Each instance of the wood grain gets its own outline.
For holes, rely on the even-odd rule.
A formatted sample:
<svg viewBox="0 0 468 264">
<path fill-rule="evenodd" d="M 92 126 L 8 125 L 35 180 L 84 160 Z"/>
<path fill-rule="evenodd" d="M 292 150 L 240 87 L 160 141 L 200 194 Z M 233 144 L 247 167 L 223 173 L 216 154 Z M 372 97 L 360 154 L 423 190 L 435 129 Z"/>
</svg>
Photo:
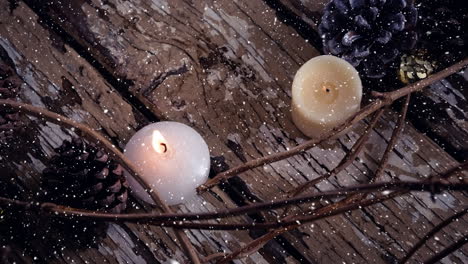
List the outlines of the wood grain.
<svg viewBox="0 0 468 264">
<path fill-rule="evenodd" d="M 463 161 L 468 155 L 468 79 L 466 71 L 461 71 L 459 74 L 453 75 L 437 83 L 432 85 L 421 93 L 417 93 L 413 98 L 408 117 L 415 127 L 421 132 L 428 136 L 458 160 Z M 325 0 L 311 1 L 289 0 L 270 1 L 277 2 L 276 5 L 283 9 L 283 13 L 289 13 L 297 19 L 293 22 L 289 21 L 291 25 L 299 30 L 307 25 L 316 30 L 320 21 L 325 6 L 329 1 Z M 320 50 L 320 39 L 314 39 L 310 41 Z M 391 85 L 404 85 L 400 83 Z"/>
<path fill-rule="evenodd" d="M 278 11 L 261 1 L 144 1 L 53 1 L 49 7 L 35 8 L 44 18 L 49 18 L 76 42 L 79 50 L 88 53 L 113 77 L 130 83 L 127 90 L 160 118 L 183 122 L 197 129 L 208 142 L 212 155 L 224 155 L 230 165 L 272 152 L 284 150 L 306 139 L 290 121 L 289 107 L 291 81 L 298 67 L 307 60 L 319 54 L 295 29 L 282 22 L 277 16 Z M 464 195 L 449 194 L 438 199 L 434 205 L 427 196 L 418 194 L 408 198 L 399 198 L 375 207 L 322 221 L 291 231 L 268 244 L 260 253 L 241 260 L 241 262 L 336 263 L 345 262 L 368 263 L 387 263 L 399 258 L 431 227 L 467 203 Z M 314 178 L 332 169 L 350 148 L 366 125 L 363 121 L 346 135 L 335 141 L 316 147 L 304 154 L 245 173 L 227 185 L 204 194 L 195 203 L 179 207 L 181 211 L 211 210 L 239 204 L 282 197 L 288 191 L 309 179 Z M 427 176 L 453 166 L 458 163 L 429 139 L 408 125 L 390 159 L 388 177 L 410 178 Z M 376 165 L 394 125 L 395 114 L 391 112 L 386 114 L 371 135 L 363 153 L 356 162 L 336 177 L 319 185 L 318 191 L 365 181 Z M 229 252 L 262 233 L 255 232 L 223 232 L 189 231 L 192 241 L 202 255 L 224 250 Z M 440 242 L 420 250 L 414 258 L 425 258 L 459 237 L 454 228 L 440 234 Z M 164 247 L 154 242 L 159 237 L 145 232 L 145 227 L 128 225 L 141 232 L 133 232 L 145 244 L 151 245 L 151 252 L 161 251 Z M 450 261 L 460 264 L 467 261 L 466 249 L 451 256 Z M 252 215 L 250 220 L 276 216 L 272 214 Z M 459 230 L 465 230 L 467 219 L 462 219 Z M 172 253 L 175 258 L 180 258 L 181 252 Z"/>
<path fill-rule="evenodd" d="M 42 26 L 34 12 L 22 3 L 11 13 L 6 3 L 2 1 L 1 6 L 0 48 L 3 60 L 9 61 L 24 82 L 20 100 L 37 106 L 44 107 L 89 125 L 110 139 L 121 149 L 135 130 L 148 122 L 143 116 L 124 100 L 116 90 L 110 86 L 94 68 L 74 50 Z M 43 263 L 156 263 L 176 259 L 185 261 L 174 235 L 165 230 L 144 225 L 129 224 L 121 225 L 113 224 L 107 232 L 107 238 L 96 248 L 90 248 L 83 251 L 70 246 L 65 242 L 51 243 L 48 239 L 45 245 L 36 240 L 26 244 L 31 248 L 19 248 L 20 252 L 24 252 L 31 261 L 35 257 Z M 58 147 L 64 139 L 70 139 L 72 133 L 52 124 L 34 119 L 28 128 L 29 135 L 16 151 L 8 151 L 1 154 L 0 170 L 2 183 L 11 178 L 15 179 L 15 187 L 19 187 L 22 199 L 33 199 L 35 192 L 39 191 L 40 174 L 53 152 L 53 148 Z M 201 235 L 192 238 L 200 248 L 206 247 L 214 251 L 227 240 L 235 247 L 243 235 L 231 240 L 229 234 L 222 236 L 214 232 L 208 240 Z M 229 204 L 229 199 L 220 195 L 218 203 Z M 135 207 L 150 209 L 137 201 L 131 200 Z M 262 258 L 258 255 L 252 257 L 262 262 Z M 208 210 L 201 205 L 197 210 Z M 55 247 L 64 248 L 57 251 Z"/>
</svg>

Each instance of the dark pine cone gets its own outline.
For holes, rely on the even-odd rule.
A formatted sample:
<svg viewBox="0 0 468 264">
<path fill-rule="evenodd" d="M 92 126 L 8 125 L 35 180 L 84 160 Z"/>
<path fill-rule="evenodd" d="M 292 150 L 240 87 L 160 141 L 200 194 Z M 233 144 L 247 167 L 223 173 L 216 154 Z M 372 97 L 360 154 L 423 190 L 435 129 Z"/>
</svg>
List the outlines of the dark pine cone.
<svg viewBox="0 0 468 264">
<path fill-rule="evenodd" d="M 1 61 L 0 62 L 0 99 L 15 99 L 17 96 L 22 83 L 21 79 L 17 76 L 13 69 L 13 68 Z M 7 143 L 14 135 L 17 129 L 23 126 L 22 125 L 19 114 L 15 111 L 11 110 L 0 110 L 0 146 Z"/>
<path fill-rule="evenodd" d="M 418 30 L 420 38 L 419 47 L 426 50 L 433 57 L 444 67 L 452 64 L 466 57 L 468 52 L 467 44 L 468 42 L 468 4 L 467 0 L 433 0 L 429 1 L 422 1 L 418 6 L 420 17 L 418 24 Z"/>
<path fill-rule="evenodd" d="M 117 163 L 109 158 L 102 150 L 91 145 L 76 137 L 72 142 L 66 141 L 55 151 L 59 154 L 53 157 L 49 166 L 43 173 L 43 187 L 45 194 L 42 200 L 81 209 L 95 210 L 104 212 L 119 213 L 126 209 L 128 193 L 128 185 L 124 176 L 122 167 Z M 54 218 L 44 231 L 47 235 L 53 233 L 58 236 L 57 241 L 71 241 L 73 245 L 84 248 L 95 246 L 101 239 L 105 237 L 108 224 L 71 218 Z"/>
<path fill-rule="evenodd" d="M 123 174 L 123 170 L 121 166 L 109 158 L 104 152 L 93 145 L 89 144 L 78 138 L 74 138 L 72 142 L 66 141 L 60 147 L 56 149 L 57 155 L 52 158 L 50 166 L 43 172 L 46 195 L 48 201 L 77 208 L 102 211 L 115 213 L 119 213 L 126 208 L 128 185 Z"/>
<path fill-rule="evenodd" d="M 396 67 L 395 60 L 399 57 L 401 52 L 409 50 L 415 46 L 417 39 L 415 28 L 417 17 L 417 11 L 413 5 L 403 0 L 332 0 L 325 8 L 319 28 L 319 32 L 322 38 L 325 53 L 341 57 L 349 62 L 358 69 L 363 76 L 374 78 L 384 77 L 389 67 Z"/>
</svg>

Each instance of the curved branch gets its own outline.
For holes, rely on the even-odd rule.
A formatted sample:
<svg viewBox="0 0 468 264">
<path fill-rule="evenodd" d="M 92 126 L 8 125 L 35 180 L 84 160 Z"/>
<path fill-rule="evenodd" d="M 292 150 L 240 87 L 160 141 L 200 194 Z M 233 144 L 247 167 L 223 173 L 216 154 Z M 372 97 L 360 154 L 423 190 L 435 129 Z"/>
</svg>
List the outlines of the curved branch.
<svg viewBox="0 0 468 264">
<path fill-rule="evenodd" d="M 458 71 L 468 64 L 468 58 L 461 61 L 437 73 L 432 75 L 428 78 L 395 91 L 386 93 L 381 93 L 377 99 L 370 104 L 364 107 L 344 123 L 332 130 L 330 134 L 317 139 L 313 139 L 295 147 L 288 151 L 277 153 L 247 162 L 241 166 L 235 167 L 225 172 L 221 173 L 203 185 L 196 188 L 200 192 L 205 191 L 214 186 L 220 182 L 238 174 L 257 167 L 287 158 L 305 151 L 330 138 L 387 105 L 404 96 L 420 90 L 429 85 Z M 74 128 L 81 132 L 84 137 L 94 142 L 103 147 L 131 174 L 132 174 L 139 183 L 146 188 L 153 200 L 161 207 L 164 212 L 171 214 L 172 212 L 168 206 L 160 197 L 157 193 L 151 190 L 146 182 L 138 176 L 137 170 L 132 163 L 128 161 L 122 153 L 104 137 L 90 128 L 84 125 L 47 110 L 26 104 L 5 100 L 0 100 L 0 108 L 11 108 L 38 117 L 69 128 Z M 360 208 L 379 202 L 373 199 L 353 203 L 322 214 L 315 214 L 304 216 L 295 217 L 279 222 L 275 222 L 244 224 L 217 224 L 191 223 L 172 221 L 161 222 L 156 224 L 161 226 L 181 228 L 233 229 L 286 227 L 298 225 L 302 223 L 313 221 L 321 217 L 326 217 L 350 210 L 355 209 L 357 204 Z M 198 256 L 184 232 L 176 229 L 176 235 L 181 242 L 183 248 L 193 263 L 200 263 Z M 438 183 L 431 182 L 423 187 L 419 186 L 422 190 L 430 187 L 432 191 Z M 466 189 L 466 184 L 449 184 L 455 189 Z M 46 204 L 40 209 L 47 210 L 54 208 L 52 204 Z M 26 207 L 33 208 L 37 208 L 35 204 L 30 204 Z M 77 216 L 83 216 L 84 211 L 80 211 Z M 438 182 L 440 184 L 447 185 L 447 183 Z M 443 186 L 437 186 L 440 188 L 446 188 Z M 407 190 L 413 190 L 413 186 Z M 93 212 L 93 218 L 97 213 Z"/>
<path fill-rule="evenodd" d="M 385 170 L 386 169 L 392 152 L 396 144 L 399 139 L 400 135 L 403 130 L 409 105 L 411 94 L 408 94 L 399 115 L 398 120 L 392 133 L 391 137 L 381 158 L 378 167 L 369 182 L 372 183 L 377 181 L 381 179 Z M 361 193 L 359 194 L 351 195 L 342 202 L 344 203 L 349 203 L 361 199 L 365 198 L 365 194 Z"/>
<path fill-rule="evenodd" d="M 246 255 L 252 252 L 253 249 L 259 249 L 270 240 L 278 235 L 290 230 L 295 229 L 301 225 L 291 226 L 286 228 L 282 227 L 281 228 L 277 228 L 258 238 L 252 241 L 246 245 L 236 250 L 227 256 L 225 259 L 232 260 L 242 255 Z M 464 170 L 468 170 L 468 160 L 463 163 L 449 169 L 437 176 L 432 177 L 433 180 L 439 179 L 443 179 L 445 180 L 451 177 Z M 333 204 L 332 205 L 315 210 L 314 213 L 322 214 L 329 213 L 334 210 L 335 210 L 341 206 L 349 206 L 353 204 L 359 203 L 359 200 L 355 200 L 350 202 L 344 202 L 347 200 L 345 199 L 341 201 Z M 392 193 L 388 195 L 387 199 L 391 199 L 391 198 L 406 194 L 408 192 L 402 191 L 398 191 Z M 292 216 L 288 216 L 287 218 L 292 218 Z"/>
<path fill-rule="evenodd" d="M 389 141 L 382 157 L 379 165 L 373 177 L 370 182 L 374 182 L 380 180 L 388 164 L 390 156 L 394 148 L 405 125 L 405 122 L 410 100 L 411 95 L 409 93 L 406 97 L 405 102 L 403 106 L 397 121 L 395 128 Z"/>
<path fill-rule="evenodd" d="M 384 111 L 384 107 L 375 114 L 367 127 L 364 133 L 357 141 L 346 155 L 336 167 L 331 171 L 317 178 L 310 180 L 303 184 L 302 184 L 288 193 L 292 193 L 289 197 L 295 197 L 302 193 L 310 187 L 314 186 L 323 180 L 329 178 L 333 177 L 339 173 L 343 170 L 350 164 L 351 164 L 360 152 L 368 138 L 372 130 L 376 124 L 380 117 Z M 289 212 L 291 207 L 287 207 L 282 214 L 282 217 L 285 217 Z"/>
<path fill-rule="evenodd" d="M 236 175 L 255 168 L 271 163 L 288 158 L 306 151 L 331 138 L 340 132 L 350 127 L 371 114 L 385 106 L 389 105 L 398 99 L 414 92 L 422 90 L 425 87 L 445 78 L 450 75 L 456 73 L 468 64 L 468 58 L 465 59 L 439 72 L 432 75 L 427 78 L 394 91 L 380 94 L 376 100 L 364 107 L 354 115 L 328 133 L 319 137 L 319 138 L 309 140 L 304 143 L 290 149 L 290 150 L 269 155 L 249 161 L 243 164 L 228 170 L 217 175 L 198 187 L 197 190 L 200 193 L 206 191 L 216 185 Z"/>
<path fill-rule="evenodd" d="M 424 262 L 424 264 L 432 264 L 439 263 L 439 261 L 460 248 L 467 243 L 468 243 L 468 235 L 465 235 L 464 237 L 458 240 L 434 256 Z"/>
<path fill-rule="evenodd" d="M 120 214 L 104 213 L 61 206 L 50 203 L 39 204 L 34 202 L 27 202 L 6 198 L 0 197 L 0 204 L 3 204 L 14 207 L 32 210 L 37 209 L 47 213 L 53 216 L 66 217 L 70 217 L 86 219 L 91 219 L 95 221 L 118 221 L 147 222 L 160 223 L 164 225 L 170 222 L 181 221 L 216 219 L 242 215 L 257 211 L 274 209 L 295 204 L 306 203 L 318 199 L 331 198 L 335 198 L 347 195 L 351 193 L 366 193 L 388 191 L 425 191 L 432 192 L 435 190 L 452 190 L 459 191 L 468 189 L 468 183 L 452 183 L 442 179 L 431 179 L 433 180 L 415 181 L 404 181 L 384 182 L 369 184 L 361 184 L 335 190 L 280 200 L 260 203 L 256 203 L 244 206 L 227 209 L 216 212 L 182 213 L 148 213 Z"/>
<path fill-rule="evenodd" d="M 315 185 L 324 179 L 332 177 L 338 174 L 350 164 L 352 163 L 364 145 L 370 134 L 384 110 L 383 108 L 376 113 L 370 122 L 366 129 L 364 133 L 353 146 L 347 155 L 343 159 L 338 166 L 328 173 L 319 177 L 309 181 L 301 185 L 292 191 L 292 196 L 296 196 L 304 192 L 308 188 Z"/>
<path fill-rule="evenodd" d="M 414 254 L 417 250 L 427 242 L 427 240 L 434 236 L 435 234 L 456 220 L 464 216 L 468 211 L 468 207 L 463 210 L 457 213 L 446 219 L 437 225 L 431 230 L 427 233 L 410 249 L 405 257 L 398 262 L 401 264 L 403 264 L 407 262 Z"/>
<path fill-rule="evenodd" d="M 385 201 L 385 200 L 393 198 L 390 193 L 388 196 L 371 199 L 347 206 L 346 208 L 339 208 L 333 212 L 329 212 L 326 214 L 316 214 L 294 218 L 292 217 L 286 221 L 257 223 L 238 223 L 234 224 L 212 223 L 198 223 L 182 221 L 171 221 L 153 222 L 151 225 L 163 227 L 172 227 L 181 229 L 214 230 L 231 230 L 235 231 L 242 230 L 261 229 L 280 228 L 292 226 L 296 227 L 306 223 L 310 222 L 352 210 L 365 207 Z M 116 219 L 111 219 L 97 218 L 96 220 L 111 221 Z M 36 206 L 32 206 L 29 208 L 37 208 Z M 47 206 L 41 207 L 46 208 Z"/>
<path fill-rule="evenodd" d="M 63 116 L 45 109 L 22 103 L 9 100 L 0 99 L 0 108 L 8 108 L 16 110 L 38 118 L 43 119 L 62 126 L 75 129 L 81 132 L 82 136 L 92 142 L 94 142 L 108 151 L 108 153 L 112 155 L 145 189 L 158 206 L 160 206 L 164 212 L 171 213 L 172 211 L 166 203 L 160 196 L 156 190 L 152 190 L 148 183 L 140 177 L 137 172 L 137 169 L 116 147 L 103 136 L 89 127 L 85 125 Z M 198 256 L 189 241 L 188 238 L 182 230 L 175 230 L 176 235 L 181 242 L 182 247 L 185 251 L 193 263 L 200 263 Z"/>
</svg>

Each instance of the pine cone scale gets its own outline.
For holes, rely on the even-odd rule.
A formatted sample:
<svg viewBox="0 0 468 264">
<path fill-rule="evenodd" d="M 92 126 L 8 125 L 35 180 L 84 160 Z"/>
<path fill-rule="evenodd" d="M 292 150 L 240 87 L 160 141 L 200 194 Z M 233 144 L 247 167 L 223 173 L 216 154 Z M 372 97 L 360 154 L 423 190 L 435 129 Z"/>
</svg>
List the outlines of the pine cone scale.
<svg viewBox="0 0 468 264">
<path fill-rule="evenodd" d="M 112 193 L 117 193 L 121 190 L 122 186 L 122 185 L 120 181 L 116 181 L 114 184 L 107 187 L 107 190 Z"/>
<path fill-rule="evenodd" d="M 417 15 L 417 11 L 412 4 L 408 4 L 403 0 L 374 1 L 370 0 L 352 0 L 346 1 L 332 0 L 325 8 L 319 28 L 319 33 L 323 40 L 324 52 L 341 57 L 349 62 L 367 77 L 376 78 L 384 76 L 387 68 L 392 67 L 396 68 L 395 60 L 404 51 L 410 50 L 414 47 L 417 35 L 414 31 Z"/>
<path fill-rule="evenodd" d="M 51 163 L 48 168 L 43 171 L 44 181 L 44 187 L 48 195 L 43 198 L 48 201 L 71 206 L 83 209 L 119 212 L 124 207 L 119 204 L 126 203 L 127 197 L 128 185 L 123 175 L 121 166 L 110 159 L 108 155 L 93 145 L 85 143 L 82 139 L 74 139 L 72 142 L 66 141 L 56 149 L 57 155 L 51 159 Z"/>
<path fill-rule="evenodd" d="M 342 44 L 346 46 L 350 46 L 353 45 L 354 42 L 362 38 L 363 37 L 359 35 L 354 31 L 349 31 L 343 36 L 342 40 Z"/>
<path fill-rule="evenodd" d="M 128 192 L 124 191 L 126 192 L 119 192 L 121 193 L 117 194 L 116 199 L 122 203 L 126 203 L 125 202 L 128 198 Z"/>
<path fill-rule="evenodd" d="M 106 207 L 111 205 L 115 200 L 115 194 L 111 193 L 113 194 L 111 194 L 100 199 L 96 200 L 98 205 Z"/>
<path fill-rule="evenodd" d="M 100 172 L 96 173 L 95 176 L 96 178 L 101 180 L 106 179 L 109 174 L 109 169 L 107 168 L 103 168 Z"/>
</svg>

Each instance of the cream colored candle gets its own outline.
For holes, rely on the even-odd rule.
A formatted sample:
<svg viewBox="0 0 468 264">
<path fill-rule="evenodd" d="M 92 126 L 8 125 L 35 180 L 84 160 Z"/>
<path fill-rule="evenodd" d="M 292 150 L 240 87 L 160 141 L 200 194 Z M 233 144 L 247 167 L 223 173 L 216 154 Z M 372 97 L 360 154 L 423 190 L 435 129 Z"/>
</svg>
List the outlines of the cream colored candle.
<svg viewBox="0 0 468 264">
<path fill-rule="evenodd" d="M 210 158 L 208 146 L 201 136 L 193 129 L 185 124 L 174 122 L 158 122 L 144 127 L 135 134 L 128 142 L 125 149 L 124 155 L 136 165 L 139 174 L 153 189 L 157 190 L 161 197 L 170 205 L 182 203 L 193 198 L 196 194 L 196 187 L 202 184 L 207 180 L 210 168 Z M 127 177 L 131 187 L 132 192 L 138 197 L 146 202 L 153 203 L 151 198 L 137 181 L 127 174 Z"/>
<path fill-rule="evenodd" d="M 338 57 L 327 55 L 318 56 L 308 61 L 299 69 L 294 78 L 292 89 L 292 118 L 296 126 L 306 135 L 312 138 L 316 138 L 330 131 L 336 126 L 342 123 L 348 118 L 357 112 L 360 108 L 362 93 L 362 85 L 358 73 L 354 67 L 346 61 Z"/>
</svg>

